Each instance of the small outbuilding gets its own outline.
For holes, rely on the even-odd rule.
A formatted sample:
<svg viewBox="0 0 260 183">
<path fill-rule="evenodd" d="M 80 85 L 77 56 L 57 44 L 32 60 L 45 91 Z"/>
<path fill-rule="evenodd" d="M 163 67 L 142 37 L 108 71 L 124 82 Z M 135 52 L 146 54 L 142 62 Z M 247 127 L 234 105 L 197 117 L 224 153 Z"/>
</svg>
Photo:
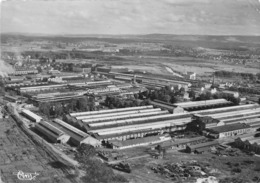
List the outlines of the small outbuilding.
<svg viewBox="0 0 260 183">
<path fill-rule="evenodd" d="M 251 129 L 250 125 L 243 123 L 236 123 L 234 124 L 219 126 L 208 129 L 207 130 L 209 133 L 209 135 L 218 135 L 219 138 L 227 137 L 231 136 L 235 136 L 243 134 L 251 131 Z"/>
</svg>

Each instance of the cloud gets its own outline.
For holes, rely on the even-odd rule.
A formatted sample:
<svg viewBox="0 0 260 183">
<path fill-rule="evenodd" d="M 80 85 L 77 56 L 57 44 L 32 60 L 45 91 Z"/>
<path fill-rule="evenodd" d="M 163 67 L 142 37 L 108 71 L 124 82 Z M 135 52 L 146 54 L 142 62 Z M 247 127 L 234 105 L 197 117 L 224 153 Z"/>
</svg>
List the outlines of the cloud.
<svg viewBox="0 0 260 183">
<path fill-rule="evenodd" d="M 140 0 L 59 0 L 40 1 L 29 0 L 25 2 L 20 2 L 14 1 L 7 1 L 2 3 L 2 9 L 1 26 L 3 32 L 18 32 L 58 34 L 62 33 L 73 34 L 138 34 L 155 33 L 198 34 L 217 34 L 224 32 L 220 29 L 226 30 L 225 34 L 258 34 L 260 29 L 260 19 L 259 14 L 247 1 L 239 0 L 234 1 L 218 0 L 219 1 L 211 0 Z M 246 26 L 248 29 L 241 29 Z"/>
</svg>

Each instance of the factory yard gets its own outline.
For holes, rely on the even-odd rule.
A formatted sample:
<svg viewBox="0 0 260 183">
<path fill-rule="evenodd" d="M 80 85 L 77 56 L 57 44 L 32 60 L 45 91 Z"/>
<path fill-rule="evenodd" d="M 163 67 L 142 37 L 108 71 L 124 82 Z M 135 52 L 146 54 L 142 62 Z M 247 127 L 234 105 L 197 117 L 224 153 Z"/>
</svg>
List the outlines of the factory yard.
<svg viewBox="0 0 260 183">
<path fill-rule="evenodd" d="M 60 167 L 55 169 L 55 161 L 47 154 L 43 150 L 43 148 L 39 148 L 39 146 L 35 145 L 32 140 L 27 137 L 19 128 L 11 118 L 7 119 L 0 119 L 0 126 L 1 124 L 0 133 L 0 174 L 2 181 L 10 183 L 15 182 L 20 182 L 17 176 L 18 171 L 21 171 L 25 173 L 36 173 L 38 174 L 33 182 L 50 182 L 50 183 L 59 182 L 67 183 L 72 182 L 65 176 L 67 176 Z M 32 182 L 28 180 L 22 182 Z"/>
<path fill-rule="evenodd" d="M 155 159 L 151 157 L 129 160 L 130 165 L 133 170 L 131 174 L 121 173 L 130 180 L 130 182 L 144 183 L 149 182 L 155 183 L 156 182 L 196 182 L 198 178 L 202 180 L 204 179 L 214 177 L 215 180 L 219 181 L 219 180 L 230 183 L 232 179 L 242 183 L 247 182 L 257 182 L 260 178 L 259 174 L 260 168 L 260 158 L 256 156 L 252 156 L 245 153 L 237 149 L 231 149 L 236 152 L 236 156 L 225 155 L 221 156 L 210 152 L 202 154 L 188 154 L 176 151 L 169 152 L 165 155 L 163 159 Z M 227 152 L 223 150 L 222 153 Z"/>
</svg>

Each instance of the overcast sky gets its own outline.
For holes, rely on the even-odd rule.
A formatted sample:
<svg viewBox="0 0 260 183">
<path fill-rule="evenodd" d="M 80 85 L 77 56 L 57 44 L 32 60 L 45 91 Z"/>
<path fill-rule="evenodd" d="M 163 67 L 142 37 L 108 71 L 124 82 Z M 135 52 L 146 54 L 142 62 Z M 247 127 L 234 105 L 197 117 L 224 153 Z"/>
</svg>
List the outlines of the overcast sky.
<svg viewBox="0 0 260 183">
<path fill-rule="evenodd" d="M 173 34 L 197 34 L 220 35 L 260 35 L 260 0 L 50 0 L 46 1 L 40 0 L 2 0 L 1 7 L 1 32 L 45 33 L 50 34 L 148 34 L 152 33 Z"/>
</svg>

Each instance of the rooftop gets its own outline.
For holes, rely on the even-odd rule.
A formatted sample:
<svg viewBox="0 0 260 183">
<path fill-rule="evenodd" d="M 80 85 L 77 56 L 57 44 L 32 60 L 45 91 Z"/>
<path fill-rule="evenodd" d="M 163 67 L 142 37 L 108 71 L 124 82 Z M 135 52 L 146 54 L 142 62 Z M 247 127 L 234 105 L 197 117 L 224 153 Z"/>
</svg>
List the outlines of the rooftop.
<svg viewBox="0 0 260 183">
<path fill-rule="evenodd" d="M 109 142 L 114 145 L 120 147 L 129 146 L 137 144 L 148 143 L 158 141 L 160 140 L 160 136 L 151 136 L 149 137 L 139 138 L 128 140 L 123 141 L 117 140 L 110 140 Z"/>
<path fill-rule="evenodd" d="M 207 142 L 194 145 L 190 145 L 189 148 L 192 150 L 198 149 L 206 147 L 214 146 L 219 144 L 219 142 L 215 140 L 213 141 L 209 141 Z"/>
<path fill-rule="evenodd" d="M 234 124 L 226 125 L 214 127 L 210 129 L 210 131 L 217 132 L 217 133 L 221 133 L 233 131 L 243 129 L 251 128 L 250 125 L 243 123 L 236 123 Z"/>
</svg>

